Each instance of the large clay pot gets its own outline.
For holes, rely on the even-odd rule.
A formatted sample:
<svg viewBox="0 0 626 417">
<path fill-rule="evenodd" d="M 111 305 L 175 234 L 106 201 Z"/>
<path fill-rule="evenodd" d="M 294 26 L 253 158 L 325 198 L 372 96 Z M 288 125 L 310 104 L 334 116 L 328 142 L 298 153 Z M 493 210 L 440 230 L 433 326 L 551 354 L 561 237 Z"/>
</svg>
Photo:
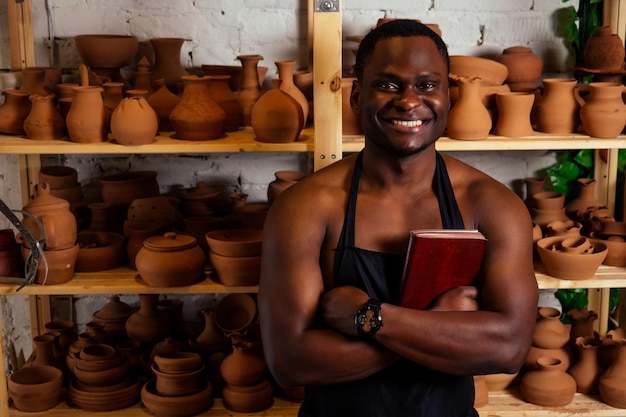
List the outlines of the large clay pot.
<svg viewBox="0 0 626 417">
<path fill-rule="evenodd" d="M 184 83 L 184 89 L 180 102 L 171 112 L 169 117 L 177 138 L 187 140 L 209 140 L 216 139 L 221 135 L 226 118 L 226 114 L 222 108 L 212 99 L 209 86 L 210 80 L 210 76 L 203 76 L 187 75 L 180 77 Z"/>
<path fill-rule="evenodd" d="M 602 371 L 598 361 L 597 355 L 600 341 L 594 337 L 577 337 L 575 344 L 578 358 L 570 367 L 567 372 L 576 380 L 577 392 L 588 394 L 598 394 L 598 381 Z"/>
<path fill-rule="evenodd" d="M 139 294 L 139 309 L 129 317 L 126 323 L 126 332 L 131 339 L 144 343 L 156 343 L 164 339 L 169 336 L 173 328 L 173 322 L 170 316 L 166 313 L 158 309 L 159 294 Z"/>
<path fill-rule="evenodd" d="M 589 37 L 586 41 L 583 53 L 583 60 L 586 68 L 591 69 L 609 71 L 618 71 L 624 69 L 624 58 L 625 56 L 624 43 L 620 38 L 618 34 L 612 34 L 610 26 L 600 26 L 595 35 Z"/>
<path fill-rule="evenodd" d="M 177 106 L 180 101 L 180 97 L 169 90 L 166 85 L 164 79 L 160 79 L 155 82 L 158 87 L 154 93 L 148 96 L 147 101 L 156 113 L 159 121 L 159 125 L 158 130 L 167 132 L 174 131 L 169 119 L 169 116 L 173 109 Z"/>
<path fill-rule="evenodd" d="M 181 61 L 181 51 L 184 40 L 183 38 L 154 38 L 149 40 L 154 52 L 154 65 L 151 72 L 151 78 L 155 91 L 158 87 L 156 80 L 160 79 L 164 79 L 167 86 L 171 92 L 176 93 L 182 85 L 181 78 L 189 74 L 184 68 Z"/>
<path fill-rule="evenodd" d="M 305 121 L 301 106 L 293 97 L 280 89 L 281 80 L 275 79 L 272 81 L 274 88 L 264 93 L 254 104 L 251 111 L 250 119 L 250 123 L 256 136 L 255 140 L 262 142 L 279 143 L 295 142 L 298 139 L 303 128 Z"/>
<path fill-rule="evenodd" d="M 25 120 L 23 127 L 27 138 L 35 140 L 48 140 L 63 139 L 65 136 L 65 120 L 55 105 L 55 94 L 43 95 L 34 94 L 29 97 L 32 104 L 31 110 Z"/>
<path fill-rule="evenodd" d="M 544 90 L 541 98 L 536 101 L 533 111 L 537 130 L 544 133 L 567 134 L 575 133 L 579 123 L 579 114 L 580 106 L 576 100 L 574 92 L 577 84 L 576 79 L 547 78 L 542 81 Z"/>
<path fill-rule="evenodd" d="M 451 139 L 474 140 L 485 139 L 489 134 L 492 127 L 492 120 L 488 110 L 483 104 L 480 93 L 481 79 L 477 77 L 473 78 L 456 77 L 459 89 L 459 96 L 457 101 L 450 111 L 447 124 L 447 134 Z"/>
<path fill-rule="evenodd" d="M 259 61 L 263 60 L 263 56 L 256 54 L 254 55 L 240 55 L 236 58 L 241 62 L 242 68 L 241 84 L 240 89 L 236 91 L 236 97 L 240 104 L 243 110 L 243 126 L 251 126 L 251 114 L 253 106 L 263 93 L 259 80 L 258 71 L 258 65 Z"/>
<path fill-rule="evenodd" d="M 539 368 L 524 375 L 520 382 L 520 389 L 523 398 L 530 403 L 546 407 L 556 407 L 568 405 L 572 402 L 576 391 L 576 383 L 573 377 L 557 367 L 560 360 L 548 357 L 538 358 L 537 363 Z"/>
<path fill-rule="evenodd" d="M 302 91 L 294 84 L 294 74 L 296 61 L 290 60 L 275 61 L 278 71 L 278 76 L 281 81 L 280 88 L 291 96 L 301 105 L 305 122 L 308 120 L 309 108 L 308 100 Z"/>
<path fill-rule="evenodd" d="M 507 93 L 496 93 L 496 100 L 498 112 L 498 117 L 494 131 L 495 135 L 510 137 L 532 136 L 534 133 L 531 123 L 531 113 L 535 97 L 534 93 L 512 92 Z"/>
<path fill-rule="evenodd" d="M 66 124 L 70 140 L 79 143 L 96 143 L 105 141 L 108 130 L 106 123 L 106 118 L 103 98 L 102 96 L 103 88 L 92 86 L 77 86 L 73 88 L 74 92 L 72 100 L 72 104 L 66 118 Z"/>
<path fill-rule="evenodd" d="M 209 91 L 212 98 L 224 111 L 226 115 L 224 123 L 223 130 L 227 132 L 238 131 L 243 125 L 243 108 L 229 87 L 230 76 L 217 76 L 210 76 Z"/>
<path fill-rule="evenodd" d="M 0 107 L 0 132 L 10 134 L 24 134 L 24 122 L 31 110 L 31 103 L 29 99 L 30 94 L 29 92 L 12 89 L 3 90 L 4 102 Z"/>
<path fill-rule="evenodd" d="M 116 107 L 111 116 L 111 131 L 117 142 L 123 145 L 134 146 L 152 143 L 157 133 L 158 127 L 158 120 L 157 115 L 147 101 L 141 97 L 126 97 Z"/>
<path fill-rule="evenodd" d="M 606 403 L 617 408 L 626 409 L 626 339 L 615 339 L 614 342 L 616 351 L 613 361 L 607 370 L 603 373 L 598 381 L 598 386 L 601 399 Z"/>
<path fill-rule="evenodd" d="M 603 138 L 612 138 L 618 136 L 624 128 L 626 121 L 626 104 L 623 103 L 622 94 L 626 89 L 623 85 L 610 82 L 594 82 L 589 84 L 589 98 L 585 101 L 577 91 L 575 96 L 581 106 L 580 111 L 580 118 L 584 130 L 589 136 Z"/>
<path fill-rule="evenodd" d="M 505 65 L 508 70 L 508 74 L 505 80 L 508 83 L 534 82 L 540 78 L 543 70 L 543 61 L 541 57 L 533 52 L 531 48 L 522 46 L 515 46 L 504 49 L 501 55 L 495 58 L 495 61 L 499 62 Z"/>
</svg>

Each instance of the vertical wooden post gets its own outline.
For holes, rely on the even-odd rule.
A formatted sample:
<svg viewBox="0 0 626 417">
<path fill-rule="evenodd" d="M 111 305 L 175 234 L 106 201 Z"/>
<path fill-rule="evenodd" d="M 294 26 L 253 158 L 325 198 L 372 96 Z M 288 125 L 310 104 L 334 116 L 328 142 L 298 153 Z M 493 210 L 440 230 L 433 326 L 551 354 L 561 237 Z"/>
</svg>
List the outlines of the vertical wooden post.
<svg viewBox="0 0 626 417">
<path fill-rule="evenodd" d="M 34 38 L 32 22 L 32 9 L 31 0 L 7 0 L 7 7 L 9 30 L 10 47 L 11 69 L 17 71 L 27 67 L 35 67 Z"/>
</svg>

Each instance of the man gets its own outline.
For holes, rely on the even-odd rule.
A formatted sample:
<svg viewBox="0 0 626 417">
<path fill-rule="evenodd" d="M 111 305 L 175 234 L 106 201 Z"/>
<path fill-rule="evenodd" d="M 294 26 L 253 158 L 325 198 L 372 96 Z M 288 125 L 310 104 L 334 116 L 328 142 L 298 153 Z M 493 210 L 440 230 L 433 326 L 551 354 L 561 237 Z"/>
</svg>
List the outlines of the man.
<svg viewBox="0 0 626 417">
<path fill-rule="evenodd" d="M 449 108 L 448 78 L 449 64 L 446 46 L 438 36 L 424 25 L 408 20 L 396 20 L 376 28 L 362 40 L 357 56 L 356 77 L 351 96 L 351 107 L 359 117 L 366 137 L 363 152 L 346 158 L 310 176 L 284 192 L 272 206 L 265 225 L 259 303 L 263 343 L 270 371 L 281 386 L 306 386 L 305 399 L 298 415 L 327 417 L 402 416 L 476 416 L 472 375 L 517 371 L 529 350 L 536 313 L 538 292 L 532 264 L 532 223 L 521 199 L 498 181 L 451 157 L 439 157 L 434 142 L 444 134 Z M 410 230 L 440 228 L 478 229 L 489 239 L 477 286 L 454 288 L 438 298 L 432 308 L 422 311 L 398 307 L 398 291 Z M 363 324 L 359 312 L 368 317 Z"/>
</svg>

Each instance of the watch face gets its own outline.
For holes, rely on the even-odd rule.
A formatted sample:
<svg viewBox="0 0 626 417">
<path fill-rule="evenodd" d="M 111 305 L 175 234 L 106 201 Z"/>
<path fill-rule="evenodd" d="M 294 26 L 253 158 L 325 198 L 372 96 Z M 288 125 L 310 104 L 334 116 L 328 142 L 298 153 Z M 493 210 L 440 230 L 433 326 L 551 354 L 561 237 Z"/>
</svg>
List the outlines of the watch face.
<svg viewBox="0 0 626 417">
<path fill-rule="evenodd" d="M 380 312 L 380 306 L 375 304 L 366 303 L 355 317 L 355 322 L 359 335 L 373 336 L 382 325 L 382 318 Z"/>
</svg>

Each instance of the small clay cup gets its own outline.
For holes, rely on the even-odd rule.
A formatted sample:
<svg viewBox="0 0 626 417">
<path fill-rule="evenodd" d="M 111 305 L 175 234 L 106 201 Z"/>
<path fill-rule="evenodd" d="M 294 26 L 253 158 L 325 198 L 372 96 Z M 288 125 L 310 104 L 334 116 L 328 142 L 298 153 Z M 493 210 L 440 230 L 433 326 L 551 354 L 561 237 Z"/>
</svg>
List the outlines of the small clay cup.
<svg viewBox="0 0 626 417">
<path fill-rule="evenodd" d="M 63 384 L 63 374 L 61 370 L 52 366 L 31 366 L 20 369 L 11 374 L 8 381 L 8 393 L 13 402 L 14 407 L 18 410 L 26 412 L 40 412 L 48 410 L 56 406 L 61 399 Z"/>
</svg>

